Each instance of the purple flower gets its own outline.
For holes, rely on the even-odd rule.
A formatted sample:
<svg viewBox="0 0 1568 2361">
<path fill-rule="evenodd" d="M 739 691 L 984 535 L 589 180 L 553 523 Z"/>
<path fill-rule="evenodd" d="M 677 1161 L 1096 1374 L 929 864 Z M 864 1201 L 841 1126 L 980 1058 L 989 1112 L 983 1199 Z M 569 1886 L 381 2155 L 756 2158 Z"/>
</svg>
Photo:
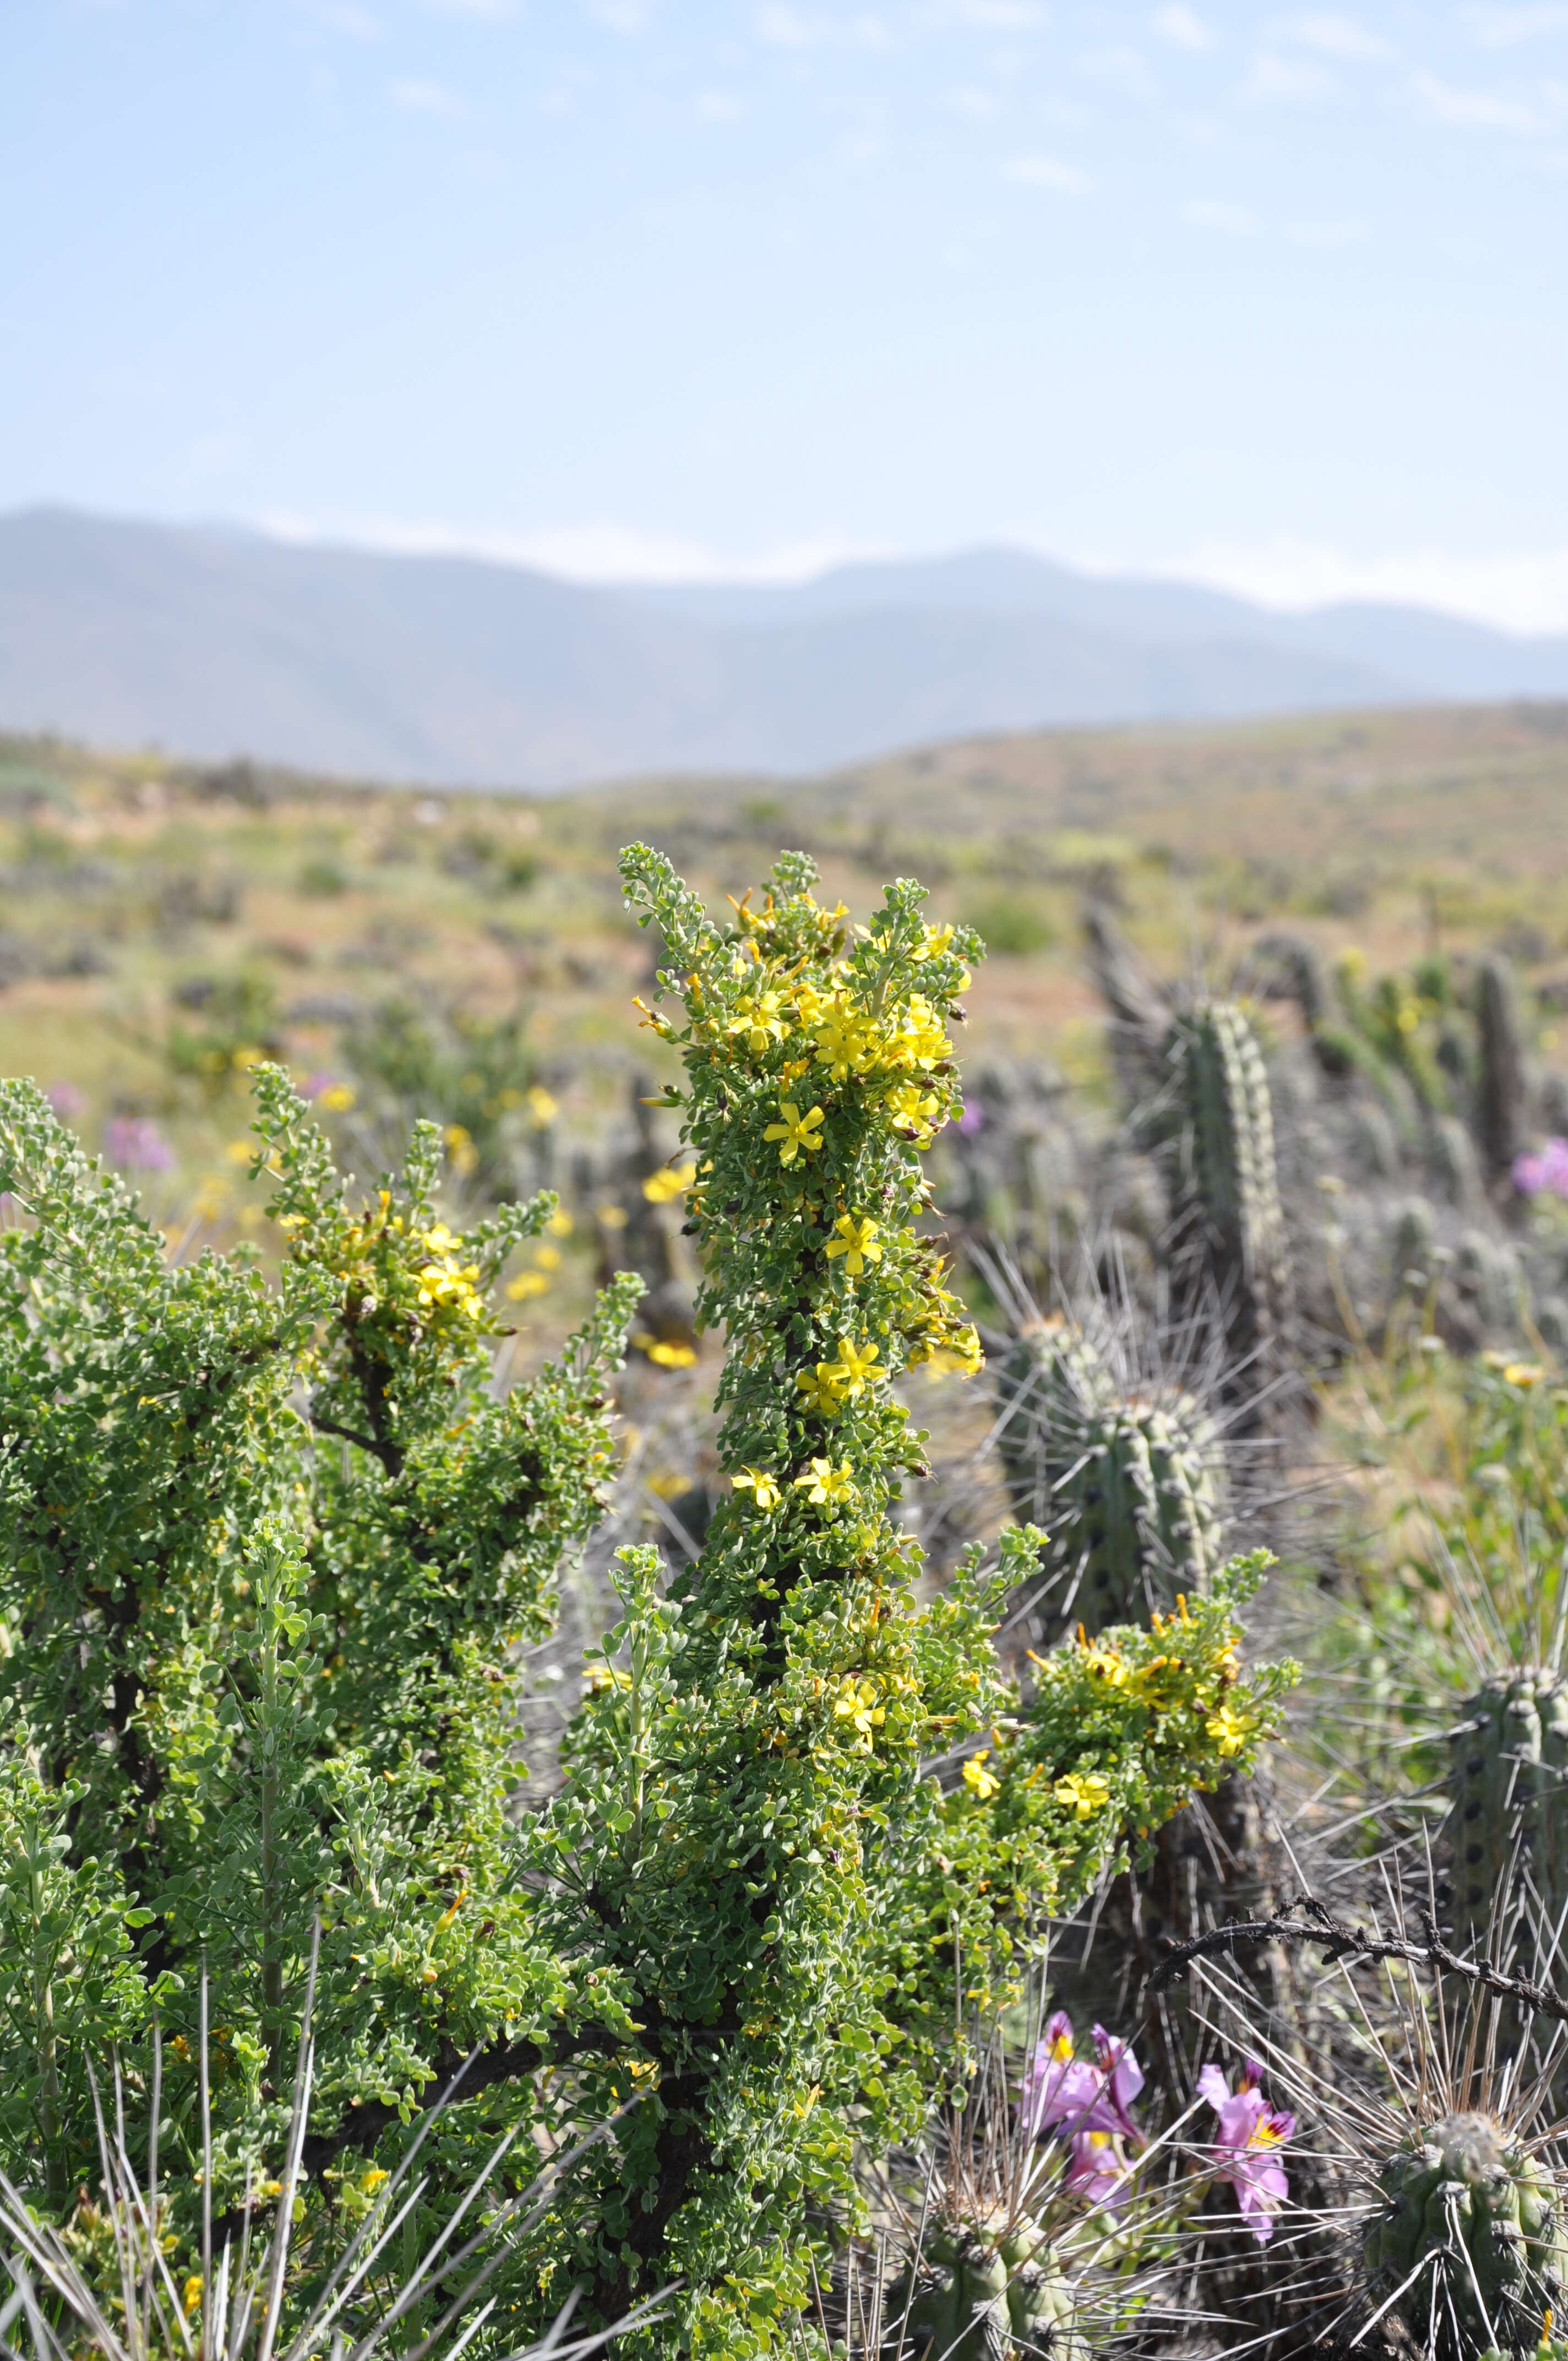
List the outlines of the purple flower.
<svg viewBox="0 0 1568 2361">
<path fill-rule="evenodd" d="M 1143 2136 L 1130 2114 L 1131 2106 L 1143 2089 L 1145 2078 L 1126 2041 L 1109 2036 L 1098 2023 L 1093 2028 L 1098 2069 L 1102 2078 L 1102 2103 L 1094 2119 L 1100 2126 L 1113 2128 L 1136 2140 Z"/>
<path fill-rule="evenodd" d="M 1523 1195 L 1531 1197 L 1545 1191 L 1568 1200 L 1568 1139 L 1555 1136 L 1547 1140 L 1540 1154 L 1523 1154 L 1515 1160 L 1512 1174 L 1515 1188 Z"/>
<path fill-rule="evenodd" d="M 983 1128 L 986 1120 L 983 1107 L 979 1101 L 970 1101 L 965 1103 L 957 1123 L 957 1129 L 965 1138 L 974 1137 Z"/>
<path fill-rule="evenodd" d="M 1260 2245 L 1267 2243 L 1273 2235 L 1274 2218 L 1288 2198 L 1288 2180 L 1279 2153 L 1296 2132 L 1295 2115 L 1272 2109 L 1260 2091 L 1262 2070 L 1257 2061 L 1247 2060 L 1234 2093 L 1217 2064 L 1204 2067 L 1198 2079 L 1199 2093 L 1218 2114 L 1218 2136 L 1212 2150 L 1213 2178 L 1228 2182 L 1236 2194 L 1239 2214 L 1251 2219 L 1252 2235 Z"/>
<path fill-rule="evenodd" d="M 1087 2124 L 1100 2102 L 1102 2078 L 1097 2065 L 1076 2059 L 1072 2023 L 1067 2013 L 1058 2010 L 1047 2021 L 1044 2035 L 1025 2074 L 1020 2108 L 1020 2132 L 1033 2140 L 1064 2125 L 1076 2127 Z"/>
<path fill-rule="evenodd" d="M 1097 2128 L 1084 2128 L 1074 2132 L 1069 2144 L 1069 2164 L 1065 2179 L 1065 2187 L 1075 2191 L 1092 2205 L 1113 2207 L 1126 2201 L 1129 2168 L 1121 2139 L 1112 2132 Z"/>
<path fill-rule="evenodd" d="M 125 1170 L 161 1171 L 172 1169 L 176 1161 L 175 1152 L 151 1118 L 136 1116 L 112 1116 L 105 1126 L 104 1140 L 106 1152 L 111 1161 Z"/>
<path fill-rule="evenodd" d="M 49 1086 L 46 1095 L 56 1115 L 63 1122 L 70 1123 L 80 1117 L 85 1108 L 86 1101 L 82 1092 L 69 1080 L 56 1081 Z"/>
</svg>

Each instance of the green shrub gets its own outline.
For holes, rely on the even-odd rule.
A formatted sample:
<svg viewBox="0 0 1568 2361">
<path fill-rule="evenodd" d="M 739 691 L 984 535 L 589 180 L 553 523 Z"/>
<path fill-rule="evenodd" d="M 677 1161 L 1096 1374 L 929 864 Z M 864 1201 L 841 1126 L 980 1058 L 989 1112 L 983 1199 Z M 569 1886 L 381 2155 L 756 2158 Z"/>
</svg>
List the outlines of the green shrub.
<svg viewBox="0 0 1568 2361">
<path fill-rule="evenodd" d="M 1037 906 L 1028 898 L 999 891 L 987 896 L 971 907 L 970 922 L 989 950 L 1002 955 L 1025 957 L 1052 949 L 1058 940 L 1056 930 Z"/>
<path fill-rule="evenodd" d="M 637 1282 L 612 1288 L 565 1361 L 499 1402 L 488 1396 L 488 1290 L 512 1245 L 550 1215 L 548 1196 L 456 1236 L 435 1215 L 440 1134 L 422 1125 L 403 1173 L 351 1206 L 322 1138 L 276 1069 L 258 1076 L 260 1154 L 289 1246 L 275 1290 L 241 1257 L 172 1269 L 119 1188 L 85 1162 L 29 1086 L 0 1091 L 0 1180 L 28 1217 L 5 1242 L 0 1334 L 0 1788 L 8 1841 L 0 1861 L 0 2161 L 58 2216 L 92 2161 L 89 2074 L 111 2046 L 145 2083 L 154 2011 L 174 2056 L 161 2150 L 186 2256 L 198 2213 L 194 1986 L 204 1956 L 214 1995 L 214 2194 L 231 2233 L 275 2173 L 313 1935 L 321 1925 L 313 2100 L 302 2159 L 302 2301 L 407 2142 L 403 2127 L 463 2081 L 429 2139 L 421 2225 L 453 2214 L 496 2138 L 511 2137 L 499 2191 L 519 2190 L 532 2142 L 581 2125 L 599 2133 L 500 2264 L 478 2355 L 508 2353 L 580 2281 L 601 2319 L 678 2279 L 675 2316 L 646 2334 L 661 2349 L 750 2356 L 773 2347 L 810 2304 L 813 2213 L 856 2205 L 852 2158 L 916 2131 L 955 2071 L 954 2025 L 1010 2005 L 1056 1915 L 1191 1796 L 1254 1756 L 1287 1674 L 1242 1675 L 1234 1613 L 1259 1569 L 1238 1565 L 1150 1631 L 1112 1630 L 1044 1662 L 1028 1702 L 999 1674 L 990 1634 L 1045 1537 L 1013 1527 L 990 1574 L 972 1550 L 945 1594 L 918 1601 L 919 1551 L 894 1512 L 924 1447 L 893 1387 L 917 1362 L 972 1372 L 980 1347 L 931 1238 L 920 1150 L 959 1103 L 945 1024 L 974 940 L 923 923 L 917 886 L 895 884 L 865 929 L 814 900 L 810 863 L 786 855 L 763 902 L 717 924 L 660 857 L 635 847 L 621 862 L 629 896 L 663 936 L 680 1013 L 648 1019 L 682 1054 L 703 1320 L 727 1331 L 719 1455 L 729 1482 L 697 1565 L 666 1583 L 655 1551 L 623 1550 L 614 1569 L 622 1618 L 594 1654 L 558 1796 L 534 1817 L 520 1811 L 515 1646 L 548 1630 L 556 1566 L 591 1521 L 609 1449 L 600 1411 Z"/>
</svg>

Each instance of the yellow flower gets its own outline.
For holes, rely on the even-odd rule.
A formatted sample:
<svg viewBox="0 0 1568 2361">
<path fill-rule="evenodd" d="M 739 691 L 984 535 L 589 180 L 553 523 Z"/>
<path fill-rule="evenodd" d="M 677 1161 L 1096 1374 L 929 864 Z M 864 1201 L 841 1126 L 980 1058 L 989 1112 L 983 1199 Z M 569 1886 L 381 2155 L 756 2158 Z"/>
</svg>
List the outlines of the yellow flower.
<svg viewBox="0 0 1568 2361">
<path fill-rule="evenodd" d="M 373 2164 L 367 2167 L 358 2177 L 357 2187 L 367 2194 L 373 2194 L 389 2177 L 386 2169 Z"/>
<path fill-rule="evenodd" d="M 1221 1705 L 1205 1725 L 1206 1735 L 1217 1741 L 1221 1757 L 1229 1760 L 1240 1753 L 1248 1734 L 1248 1724 L 1228 1705 Z"/>
<path fill-rule="evenodd" d="M 648 1344 L 644 1348 L 647 1358 L 655 1365 L 669 1369 L 683 1369 L 696 1366 L 698 1356 L 694 1347 L 681 1343 L 658 1341 Z"/>
<path fill-rule="evenodd" d="M 986 1749 L 979 1752 L 965 1763 L 962 1773 L 963 1784 L 983 1803 L 1001 1791 L 1001 1781 L 984 1768 L 990 1751 Z"/>
<path fill-rule="evenodd" d="M 859 1347 L 849 1338 L 840 1338 L 838 1347 L 838 1368 L 832 1378 L 850 1400 L 857 1400 L 874 1373 L 872 1366 L 880 1356 L 880 1348 L 873 1341 Z M 833 1364 L 818 1365 L 817 1374 L 819 1378 L 835 1370 Z"/>
<path fill-rule="evenodd" d="M 696 1178 L 696 1169 L 695 1161 L 672 1170 L 667 1168 L 648 1177 L 641 1182 L 641 1193 L 648 1202 L 657 1205 L 668 1202 L 684 1193 Z"/>
<path fill-rule="evenodd" d="M 230 1141 L 225 1150 L 225 1159 L 234 1164 L 248 1164 L 256 1149 L 256 1142 L 248 1137 L 240 1137 Z"/>
<path fill-rule="evenodd" d="M 868 1679 L 856 1680 L 853 1675 L 844 1675 L 834 1702 L 835 1718 L 850 1722 L 861 1740 L 864 1752 L 872 1751 L 872 1730 L 885 1722 L 885 1709 L 878 1703 L 879 1691 L 875 1683 Z"/>
<path fill-rule="evenodd" d="M 510 1282 L 505 1290 L 508 1299 L 516 1301 L 524 1301 L 548 1291 L 550 1281 L 543 1273 L 537 1271 L 525 1271 Z"/>
<path fill-rule="evenodd" d="M 575 1225 L 572 1215 L 564 1209 L 559 1209 L 549 1218 L 544 1226 L 547 1234 L 558 1239 L 572 1236 Z"/>
<path fill-rule="evenodd" d="M 860 1277 L 868 1262 L 880 1263 L 883 1250 L 877 1239 L 878 1224 L 869 1216 L 858 1218 L 845 1214 L 839 1217 L 835 1225 L 837 1235 L 828 1241 L 826 1251 L 828 1260 L 845 1257 L 845 1270 L 850 1277 Z"/>
<path fill-rule="evenodd" d="M 781 1141 L 780 1162 L 786 1167 L 794 1162 L 800 1151 L 814 1152 L 821 1146 L 820 1127 L 825 1119 L 821 1105 L 813 1106 L 803 1118 L 796 1103 L 781 1101 L 781 1122 L 768 1126 L 762 1134 L 766 1142 Z"/>
<path fill-rule="evenodd" d="M 832 1510 L 852 1499 L 854 1490 L 850 1462 L 846 1458 L 836 1472 L 829 1459 L 823 1457 L 814 1457 L 808 1472 L 794 1479 L 794 1488 L 806 1490 L 809 1504 Z"/>
<path fill-rule="evenodd" d="M 1544 1381 L 1547 1372 L 1541 1365 L 1529 1362 L 1511 1362 L 1504 1367 L 1502 1373 L 1505 1382 L 1513 1387 L 1527 1390 Z"/>
<path fill-rule="evenodd" d="M 737 1004 L 737 1013 L 726 1028 L 730 1037 L 744 1036 L 750 1053 L 754 1057 L 763 1056 L 771 1043 L 786 1038 L 790 1029 L 781 1015 L 781 996 L 776 991 L 757 994 L 743 994 Z"/>
<path fill-rule="evenodd" d="M 928 925 L 925 926 L 923 944 L 913 953 L 916 962 L 923 962 L 944 952 L 952 941 L 955 929 L 950 922 L 939 926 Z"/>
<path fill-rule="evenodd" d="M 817 1061 L 828 1066 L 832 1081 L 842 1083 L 851 1074 L 863 1071 L 875 1047 L 875 1036 L 867 1024 L 839 1003 L 815 1027 Z"/>
<path fill-rule="evenodd" d="M 814 1372 L 802 1372 L 797 1375 L 796 1385 L 801 1397 L 799 1407 L 807 1413 L 828 1418 L 836 1417 L 843 1407 L 843 1398 L 839 1389 L 842 1373 L 835 1363 L 818 1365 Z"/>
<path fill-rule="evenodd" d="M 477 1167 L 480 1159 L 469 1131 L 461 1124 L 452 1124 L 445 1128 L 444 1139 L 454 1171 L 461 1178 L 469 1176 Z"/>
<path fill-rule="evenodd" d="M 782 1499 L 781 1488 L 776 1478 L 771 1474 L 748 1466 L 730 1479 L 737 1492 L 751 1489 L 756 1509 L 765 1511 L 777 1508 Z"/>
<path fill-rule="evenodd" d="M 894 1127 L 910 1135 L 919 1146 L 927 1145 L 932 1137 L 938 1102 L 934 1094 L 923 1093 L 916 1083 L 903 1083 L 895 1086 L 885 1094 L 884 1103 Z"/>
<path fill-rule="evenodd" d="M 525 1094 L 525 1103 L 533 1123 L 538 1129 L 547 1127 L 554 1119 L 557 1113 L 557 1104 L 550 1093 L 540 1086 L 536 1085 L 530 1088 Z"/>
<path fill-rule="evenodd" d="M 201 2308 L 203 2294 L 203 2280 L 200 2274 L 192 2274 L 187 2278 L 183 2290 L 183 2311 L 188 2319 Z"/>
<path fill-rule="evenodd" d="M 1084 1821 L 1105 1806 L 1111 1796 L 1108 1782 L 1099 1773 L 1076 1774 L 1069 1774 L 1056 1782 L 1053 1792 L 1058 1804 L 1071 1811 L 1076 1820 Z"/>
<path fill-rule="evenodd" d="M 1128 1679 L 1128 1665 L 1115 1649 L 1102 1649 L 1086 1644 L 1084 1650 L 1087 1667 L 1096 1676 L 1105 1680 L 1113 1687 L 1124 1686 Z"/>
</svg>

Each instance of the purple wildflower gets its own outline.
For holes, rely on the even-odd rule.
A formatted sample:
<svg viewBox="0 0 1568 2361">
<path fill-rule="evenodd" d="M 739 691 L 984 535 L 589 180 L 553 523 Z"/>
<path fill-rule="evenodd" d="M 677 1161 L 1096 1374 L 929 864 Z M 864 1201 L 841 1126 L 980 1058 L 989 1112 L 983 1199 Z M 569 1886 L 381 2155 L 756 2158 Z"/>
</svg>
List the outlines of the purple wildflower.
<svg viewBox="0 0 1568 2361">
<path fill-rule="evenodd" d="M 1547 1140 L 1540 1153 L 1524 1154 L 1516 1159 L 1512 1170 L 1514 1185 L 1520 1194 L 1531 1197 L 1545 1192 L 1568 1200 L 1568 1139 L 1555 1136 Z"/>
<path fill-rule="evenodd" d="M 1129 2166 L 1120 2136 L 1101 2128 L 1083 2128 L 1074 2132 L 1069 2144 L 1069 2161 L 1064 2186 L 1080 2193 L 1091 2206 L 1113 2207 L 1124 2202 L 1128 2193 Z"/>
<path fill-rule="evenodd" d="M 1047 2020 L 1042 2038 L 1025 2074 L 1020 2108 L 1020 2131 L 1026 2138 L 1036 2139 L 1062 2126 L 1078 2127 L 1087 2123 L 1100 2102 L 1102 2077 L 1097 2065 L 1076 2059 L 1073 2027 L 1067 2012 L 1058 2011 Z"/>
<path fill-rule="evenodd" d="M 979 1101 L 966 1101 L 957 1122 L 957 1128 L 959 1134 L 967 1138 L 975 1137 L 984 1126 L 986 1118 L 983 1107 Z"/>
<path fill-rule="evenodd" d="M 46 1093 L 54 1113 L 63 1123 L 74 1122 L 83 1113 L 86 1104 L 83 1094 L 73 1083 L 66 1079 L 50 1083 Z"/>
<path fill-rule="evenodd" d="M 1103 2127 L 1111 2128 L 1135 2139 L 1143 2137 L 1130 2113 L 1131 2106 L 1143 2089 L 1145 2078 L 1126 2041 L 1110 2036 L 1098 2023 L 1093 2028 L 1098 2070 L 1102 2077 L 1102 2103 L 1094 2120 Z"/>
<path fill-rule="evenodd" d="M 176 1161 L 175 1152 L 150 1117 L 113 1115 L 105 1126 L 105 1150 L 112 1162 L 126 1170 L 162 1171 L 171 1169 Z"/>
<path fill-rule="evenodd" d="M 1294 2114 L 1273 2110 L 1261 2092 L 1262 2068 L 1256 2061 L 1247 2060 L 1234 2093 L 1217 2064 L 1204 2067 L 1197 2081 L 1200 2094 L 1218 2115 L 1218 2136 L 1212 2150 L 1214 2178 L 1228 2182 L 1235 2193 L 1241 2217 L 1251 2217 L 1252 2234 L 1259 2245 L 1267 2244 L 1273 2234 L 1274 2219 L 1288 2198 L 1288 2180 L 1279 2153 L 1297 2129 Z"/>
</svg>

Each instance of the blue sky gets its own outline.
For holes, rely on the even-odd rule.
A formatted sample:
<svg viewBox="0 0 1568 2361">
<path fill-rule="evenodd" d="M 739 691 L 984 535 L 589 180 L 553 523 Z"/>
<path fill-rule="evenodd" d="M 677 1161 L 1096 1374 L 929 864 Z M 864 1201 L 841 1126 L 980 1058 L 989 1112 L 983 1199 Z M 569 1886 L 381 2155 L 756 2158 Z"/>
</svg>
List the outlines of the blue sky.
<svg viewBox="0 0 1568 2361">
<path fill-rule="evenodd" d="M 302 533 L 517 553 L 585 574 L 795 571 L 838 552 L 930 550 L 1002 538 L 1096 564 L 1158 566 L 1294 598 L 1351 588 L 1413 591 L 1519 623 L 1568 625 L 1568 0 L 1331 9 L 1015 0 L 13 0 L 0 27 L 7 126 L 0 163 L 0 506 L 47 498 L 161 517 L 233 516 Z"/>
</svg>

